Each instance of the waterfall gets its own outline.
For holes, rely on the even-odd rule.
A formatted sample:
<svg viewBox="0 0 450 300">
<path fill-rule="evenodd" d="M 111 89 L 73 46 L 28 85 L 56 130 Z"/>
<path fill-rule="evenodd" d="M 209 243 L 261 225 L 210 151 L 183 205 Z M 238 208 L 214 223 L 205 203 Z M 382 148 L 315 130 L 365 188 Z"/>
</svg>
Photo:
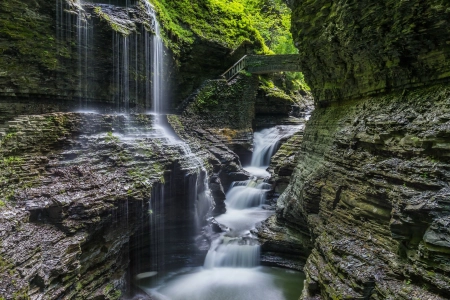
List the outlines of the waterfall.
<svg viewBox="0 0 450 300">
<path fill-rule="evenodd" d="M 269 184 L 262 182 L 258 182 L 258 178 L 253 176 L 251 180 L 241 182 L 233 184 L 233 188 L 228 192 L 227 197 L 227 207 L 234 209 L 242 209 L 249 208 L 261 205 L 265 203 L 266 197 L 266 193 L 271 190 L 271 186 Z"/>
<path fill-rule="evenodd" d="M 286 282 L 288 278 L 296 278 L 293 271 L 284 271 L 260 266 L 260 246 L 256 238 L 252 233 L 255 224 L 264 220 L 273 214 L 273 210 L 264 209 L 267 194 L 271 189 L 271 185 L 265 182 L 264 176 L 260 176 L 261 163 L 256 163 L 249 166 L 258 170 L 249 180 L 234 182 L 226 197 L 227 212 L 215 218 L 220 223 L 230 229 L 214 238 L 204 260 L 203 266 L 194 271 L 181 271 L 156 283 L 140 286 L 146 291 L 157 299 L 163 299 L 182 300 L 186 299 L 199 300 L 207 300 L 212 299 L 227 300 L 242 299 L 240 300 L 267 299 L 276 300 L 297 299 L 301 291 L 301 277 L 297 274 L 299 281 L 293 283 L 291 290 L 299 289 L 292 295 L 286 296 L 284 288 L 279 286 L 280 281 Z M 271 156 L 279 141 L 300 128 L 292 128 L 276 129 L 254 133 L 261 138 L 255 138 L 255 156 Z M 266 165 L 270 163 L 264 160 Z"/>
<path fill-rule="evenodd" d="M 280 141 L 281 140 L 290 136 L 299 130 L 302 126 L 284 126 L 280 125 L 267 129 L 265 129 L 259 132 L 255 132 L 254 137 L 254 151 L 252 156 L 251 165 L 250 167 L 256 168 L 267 168 L 269 165 L 271 157 L 273 156 L 278 149 Z"/>
<path fill-rule="evenodd" d="M 88 89 L 89 78 L 94 77 L 93 70 L 89 66 L 89 59 L 92 55 L 91 50 L 91 46 L 93 43 L 93 26 L 89 23 L 89 19 L 82 7 L 84 1 L 80 0 L 76 3 L 79 5 L 78 10 L 79 10 L 76 27 L 77 31 L 77 45 L 79 86 L 79 102 L 80 108 L 86 108 L 87 104 L 86 100 L 89 98 L 89 87 Z M 84 104 L 82 99 L 85 99 Z"/>
<path fill-rule="evenodd" d="M 251 165 L 245 168 L 253 176 L 247 181 L 234 182 L 226 197 L 227 212 L 216 218 L 218 222 L 222 223 L 233 230 L 229 233 L 226 233 L 212 245 L 210 250 L 207 255 L 204 266 L 208 268 L 224 266 L 239 267 L 255 267 L 259 261 L 260 247 L 252 235 L 250 231 L 256 223 L 265 219 L 268 215 L 267 210 L 264 210 L 260 207 L 265 204 L 267 197 L 267 193 L 272 189 L 271 185 L 265 182 L 263 178 L 268 176 L 269 174 L 265 169 L 269 166 L 270 160 L 278 148 L 281 139 L 289 137 L 301 128 L 300 126 L 278 126 L 263 130 L 254 134 L 254 151 L 252 156 Z"/>
<path fill-rule="evenodd" d="M 93 103 L 87 101 L 91 99 L 105 99 L 114 105 L 112 109 L 119 113 L 132 113 L 138 111 L 150 111 L 158 116 L 163 112 L 165 97 L 164 46 L 160 32 L 160 26 L 156 18 L 155 10 L 148 0 L 127 1 L 93 0 L 56 0 L 56 31 L 58 52 L 62 58 L 75 57 L 75 80 L 78 84 L 75 93 L 76 97 L 80 99 L 79 110 L 92 110 Z M 131 25 L 131 32 L 116 30 L 125 24 L 124 20 L 140 14 L 141 9 L 151 23 L 136 21 L 135 25 L 136 33 Z M 110 39 L 104 31 L 96 31 L 94 19 L 108 20 L 112 23 Z M 105 53 L 99 50 L 99 43 L 111 40 L 111 60 L 105 60 Z M 76 41 L 76 53 L 71 53 L 72 45 Z M 158 117 L 155 123 L 160 123 Z"/>
<path fill-rule="evenodd" d="M 164 100 L 163 96 L 164 90 L 163 82 L 164 76 L 164 47 L 163 42 L 161 38 L 160 31 L 160 27 L 156 17 L 156 13 L 155 11 L 148 1 L 144 1 L 148 14 L 152 16 L 153 22 L 153 26 L 155 33 L 152 37 L 152 42 L 153 46 L 152 53 L 152 84 L 153 112 L 157 115 L 162 114 L 163 104 L 162 106 Z"/>
<path fill-rule="evenodd" d="M 208 251 L 207 255 L 204 262 L 204 267 L 208 269 L 219 267 L 233 267 L 237 268 L 242 267 L 249 268 L 259 266 L 260 246 L 250 239 L 224 237 L 223 239 L 218 239 L 210 246 L 215 251 Z"/>
</svg>

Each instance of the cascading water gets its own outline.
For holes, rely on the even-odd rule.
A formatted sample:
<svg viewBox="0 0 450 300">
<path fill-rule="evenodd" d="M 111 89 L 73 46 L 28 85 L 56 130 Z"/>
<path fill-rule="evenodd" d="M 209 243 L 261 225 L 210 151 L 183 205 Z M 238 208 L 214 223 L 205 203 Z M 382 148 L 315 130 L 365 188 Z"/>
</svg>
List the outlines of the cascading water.
<svg viewBox="0 0 450 300">
<path fill-rule="evenodd" d="M 93 27 L 89 23 L 89 19 L 87 15 L 82 8 L 83 2 L 82 0 L 78 0 L 77 4 L 79 12 L 76 25 L 77 31 L 78 64 L 79 90 L 80 108 L 84 108 L 87 106 L 86 100 L 89 98 L 88 89 L 89 77 L 93 77 L 93 70 L 89 67 L 88 58 L 92 55 L 90 46 L 93 44 Z M 85 101 L 82 101 L 83 98 Z"/>
<path fill-rule="evenodd" d="M 299 130 L 304 126 L 302 125 L 298 126 L 286 125 L 281 125 L 255 132 L 254 137 L 254 151 L 252 157 L 250 166 L 243 167 L 250 173 L 256 175 L 260 177 L 266 177 L 271 175 L 265 170 L 269 167 L 271 157 L 275 154 L 279 147 L 280 141 L 289 137 Z"/>
<path fill-rule="evenodd" d="M 163 272 L 168 261 L 178 254 L 168 253 L 175 244 L 182 243 L 183 247 L 192 247 L 192 243 L 173 240 L 172 230 L 165 219 L 172 213 L 166 207 L 166 198 L 170 193 L 167 184 L 162 181 L 156 186 L 148 203 L 148 220 L 150 232 L 146 232 L 150 246 L 148 252 L 149 270 L 138 269 L 136 278 L 142 280 L 157 278 L 163 282 L 158 287 L 144 288 L 159 299 L 218 299 L 281 299 L 294 299 L 299 295 L 288 296 L 285 291 L 298 289 L 300 278 L 291 284 L 295 287 L 278 286 L 288 284 L 289 280 L 284 272 L 259 266 L 260 246 L 251 232 L 256 223 L 265 219 L 274 212 L 263 208 L 270 187 L 263 179 L 269 175 L 265 170 L 273 153 L 278 146 L 277 142 L 288 134 L 280 127 L 273 131 L 264 131 L 255 134 L 255 150 L 251 165 L 245 168 L 253 176 L 245 182 L 236 182 L 227 195 L 227 213 L 217 217 L 217 221 L 231 229 L 215 238 L 200 269 L 190 269 L 186 272 L 175 272 L 173 277 L 160 277 L 154 276 Z M 143 35 L 127 36 L 115 32 L 112 39 L 114 56 L 113 65 L 112 88 L 117 112 L 129 113 L 133 97 L 136 104 L 138 98 L 144 100 L 146 109 L 150 108 L 155 119 L 152 128 L 147 132 L 136 130 L 131 126 L 125 128 L 128 133 L 121 135 L 114 133 L 115 137 L 135 143 L 147 138 L 160 140 L 165 146 L 179 149 L 184 161 L 182 169 L 186 171 L 185 183 L 188 187 L 185 194 L 189 195 L 187 201 L 194 204 L 183 212 L 192 215 L 192 227 L 199 229 L 203 224 L 212 206 L 212 198 L 209 192 L 207 172 L 202 160 L 193 153 L 189 145 L 170 135 L 163 124 L 164 83 L 164 52 L 155 11 L 147 0 L 139 0 L 145 7 L 148 15 L 152 17 L 154 34 L 147 32 Z M 88 87 L 91 72 L 88 65 L 88 56 L 92 60 L 90 51 L 92 34 L 88 20 L 84 22 L 78 16 L 77 22 L 80 92 L 80 97 L 87 98 L 91 92 Z M 144 88 L 133 75 L 145 72 Z M 110 4 L 102 4 L 98 6 L 108 14 L 112 9 Z M 59 27 L 73 26 L 61 20 Z M 58 8 L 58 14 L 63 16 L 62 3 Z M 138 248 L 143 248 L 144 242 L 137 241 Z M 77 5 L 82 9 L 82 2 L 76 1 Z M 278 277 L 285 277 L 279 283 Z M 193 231 L 186 234 L 194 236 Z M 126 206 L 128 212 L 128 201 Z"/>
<path fill-rule="evenodd" d="M 155 11 L 148 1 L 144 1 L 148 14 L 151 15 L 154 22 L 153 26 L 155 33 L 152 37 L 153 46 L 152 51 L 152 64 L 153 68 L 152 77 L 152 85 L 153 111 L 158 117 L 162 112 L 164 97 L 163 99 L 164 91 L 163 79 L 164 77 L 164 47 L 163 42 L 161 38 L 160 32 L 160 28 L 159 24 L 157 20 Z"/>
<path fill-rule="evenodd" d="M 107 99 L 114 104 L 113 111 L 119 113 L 133 113 L 139 111 L 150 111 L 158 115 L 163 111 L 165 90 L 163 82 L 165 78 L 164 69 L 164 46 L 160 34 L 160 28 L 156 18 L 156 12 L 148 0 L 127 1 L 123 0 L 56 0 L 56 23 L 58 43 L 58 51 L 62 59 L 72 57 L 76 58 L 76 79 L 78 87 L 74 95 L 80 99 L 79 109 L 83 111 L 97 109 L 88 99 Z M 111 60 L 105 60 L 105 54 L 98 44 L 103 42 L 111 41 Z M 142 22 L 143 18 L 134 19 L 137 15 L 146 17 L 152 23 Z M 76 41 L 76 53 L 72 53 L 71 45 Z M 111 31 L 110 38 L 106 33 L 105 29 Z M 99 24 L 99 28 L 93 28 Z M 134 23 L 129 22 L 130 18 Z"/>
<path fill-rule="evenodd" d="M 142 286 L 147 292 L 158 299 L 190 299 L 207 300 L 212 299 L 225 300 L 268 299 L 272 300 L 291 299 L 297 299 L 301 291 L 302 275 L 296 272 L 270 268 L 260 266 L 260 246 L 251 231 L 257 223 L 269 217 L 274 212 L 265 208 L 266 196 L 272 187 L 263 180 L 268 174 L 265 168 L 269 165 L 270 159 L 277 147 L 277 143 L 300 129 L 298 126 L 277 126 L 277 127 L 255 133 L 254 156 L 251 164 L 246 170 L 253 171 L 252 176 L 248 181 L 234 182 L 226 197 L 227 212 L 217 217 L 217 221 L 230 229 L 223 233 L 213 241 L 204 261 L 204 266 L 198 269 L 183 271 L 168 277 L 154 288 Z"/>
</svg>

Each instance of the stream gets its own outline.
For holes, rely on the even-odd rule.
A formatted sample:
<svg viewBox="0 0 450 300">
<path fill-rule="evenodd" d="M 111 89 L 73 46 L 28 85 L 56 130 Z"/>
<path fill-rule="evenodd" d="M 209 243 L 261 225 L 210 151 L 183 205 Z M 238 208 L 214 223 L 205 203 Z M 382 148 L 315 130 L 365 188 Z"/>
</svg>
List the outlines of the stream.
<svg viewBox="0 0 450 300">
<path fill-rule="evenodd" d="M 210 249 L 205 258 L 203 266 L 195 268 L 186 268 L 155 277 L 156 272 L 148 272 L 139 277 L 138 285 L 147 293 L 157 299 L 164 300 L 168 299 L 175 300 L 204 300 L 215 299 L 219 300 L 252 299 L 290 300 L 298 299 L 302 291 L 304 277 L 302 273 L 290 270 L 260 265 L 260 246 L 252 231 L 257 223 L 266 219 L 275 212 L 266 203 L 268 193 L 271 189 L 271 185 L 266 182 L 270 174 L 266 171 L 271 157 L 277 149 L 280 139 L 290 135 L 299 130 L 300 126 L 278 126 L 257 132 L 254 136 L 254 150 L 251 164 L 245 168 L 251 175 L 250 180 L 234 182 L 226 196 L 227 212 L 214 218 L 221 224 L 229 228 L 212 241 Z"/>
</svg>

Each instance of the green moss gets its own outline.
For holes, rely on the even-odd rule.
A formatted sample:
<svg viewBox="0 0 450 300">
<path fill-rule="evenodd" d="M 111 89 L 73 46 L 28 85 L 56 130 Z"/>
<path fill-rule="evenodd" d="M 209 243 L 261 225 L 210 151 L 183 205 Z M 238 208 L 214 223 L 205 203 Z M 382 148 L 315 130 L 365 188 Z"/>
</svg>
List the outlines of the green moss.
<svg viewBox="0 0 450 300">
<path fill-rule="evenodd" d="M 94 13 L 102 20 L 108 23 L 111 28 L 115 31 L 120 33 L 125 36 L 127 36 L 131 34 L 132 30 L 129 28 L 121 24 L 114 22 L 114 20 L 107 14 L 102 11 L 101 7 L 95 7 L 94 9 Z"/>
<path fill-rule="evenodd" d="M 120 139 L 116 136 L 114 136 L 112 132 L 107 132 L 105 139 L 105 141 L 109 143 L 110 142 L 115 143 L 119 142 Z"/>
<path fill-rule="evenodd" d="M 210 82 L 212 83 L 207 85 L 202 89 L 201 89 L 196 99 L 194 104 L 197 109 L 199 110 L 203 110 L 207 108 L 211 108 L 217 106 L 219 103 L 217 94 L 221 92 L 220 91 L 217 86 L 214 82 Z"/>
<path fill-rule="evenodd" d="M 184 126 L 181 122 L 180 118 L 176 115 L 168 115 L 167 117 L 169 122 L 172 126 L 173 127 L 177 127 L 179 129 L 184 130 Z"/>
<path fill-rule="evenodd" d="M 18 72 L 24 74 L 29 74 L 36 68 L 42 67 L 49 70 L 56 70 L 59 66 L 55 40 L 53 36 L 54 30 L 52 27 L 52 22 L 49 17 L 39 13 L 39 6 L 34 2 L 26 2 L 18 0 L 10 0 L 8 1 L 3 1 L 0 7 L 0 39 L 4 39 L 8 42 L 0 44 L 0 69 L 4 75 L 13 75 Z M 19 56 L 25 59 L 17 61 L 18 63 L 11 61 L 11 57 L 16 57 Z M 22 78 L 17 78 L 25 84 L 29 84 L 28 79 L 24 77 Z"/>
<path fill-rule="evenodd" d="M 177 53 L 184 47 L 193 43 L 195 35 L 207 40 L 213 41 L 234 50 L 244 43 L 250 43 L 256 45 L 257 53 L 295 53 L 296 49 L 293 44 L 290 32 L 290 10 L 283 1 L 277 0 L 266 2 L 255 0 L 213 0 L 192 2 L 188 0 L 152 0 L 159 14 L 159 19 L 165 32 L 164 37 L 165 42 Z"/>
</svg>

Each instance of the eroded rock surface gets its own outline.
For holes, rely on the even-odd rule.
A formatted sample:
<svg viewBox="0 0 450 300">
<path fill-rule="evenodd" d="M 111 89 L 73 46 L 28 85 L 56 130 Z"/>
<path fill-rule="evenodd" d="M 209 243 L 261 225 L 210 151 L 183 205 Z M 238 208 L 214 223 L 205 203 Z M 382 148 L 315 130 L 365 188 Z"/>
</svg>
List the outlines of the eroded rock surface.
<svg viewBox="0 0 450 300">
<path fill-rule="evenodd" d="M 313 93 L 317 106 L 305 130 L 298 157 L 298 162 L 289 185 L 278 201 L 277 222 L 273 226 L 283 224 L 303 237 L 302 247 L 311 252 L 304 269 L 308 279 L 301 299 L 446 299 L 450 293 L 448 236 L 445 228 L 448 217 L 448 123 L 449 91 L 447 85 L 449 73 L 448 22 L 448 11 L 441 1 L 386 1 L 289 1 L 293 11 L 293 36 L 302 58 L 302 68 Z"/>
<path fill-rule="evenodd" d="M 450 279 L 447 275 L 449 263 L 446 224 L 449 215 L 448 204 L 448 164 L 447 153 L 450 92 L 444 85 L 430 88 L 355 101 L 333 105 L 326 109 L 316 109 L 305 131 L 299 154 L 300 158 L 291 183 L 279 199 L 277 211 L 278 220 L 295 229 L 305 240 L 312 239 L 313 244 L 305 243 L 302 247 L 311 247 L 312 251 L 305 266 L 307 277 L 304 298 L 318 294 L 324 298 L 383 299 L 444 299 L 450 292 Z"/>
<path fill-rule="evenodd" d="M 20 116 L 8 122 L 1 139 L 0 162 L 0 195 L 0 252 L 1 264 L 0 295 L 6 299 L 25 297 L 56 299 L 88 298 L 118 299 L 123 291 L 128 291 L 133 275 L 155 265 L 148 252 L 152 250 L 141 236 L 151 237 L 156 228 L 149 229 L 150 215 L 154 214 L 156 218 L 164 218 L 171 229 L 175 229 L 173 236 L 181 235 L 187 237 L 179 242 L 180 248 L 172 248 L 165 261 L 185 262 L 192 259 L 193 240 L 195 236 L 195 199 L 190 199 L 189 186 L 202 191 L 205 175 L 179 145 L 166 143 L 152 128 L 152 118 L 146 115 L 118 116 L 71 113 L 45 114 L 47 115 Z M 207 169 L 209 155 L 197 150 Z M 159 198 L 163 187 L 165 191 L 165 208 L 161 207 Z M 148 259 L 141 261 L 142 255 Z"/>
</svg>

